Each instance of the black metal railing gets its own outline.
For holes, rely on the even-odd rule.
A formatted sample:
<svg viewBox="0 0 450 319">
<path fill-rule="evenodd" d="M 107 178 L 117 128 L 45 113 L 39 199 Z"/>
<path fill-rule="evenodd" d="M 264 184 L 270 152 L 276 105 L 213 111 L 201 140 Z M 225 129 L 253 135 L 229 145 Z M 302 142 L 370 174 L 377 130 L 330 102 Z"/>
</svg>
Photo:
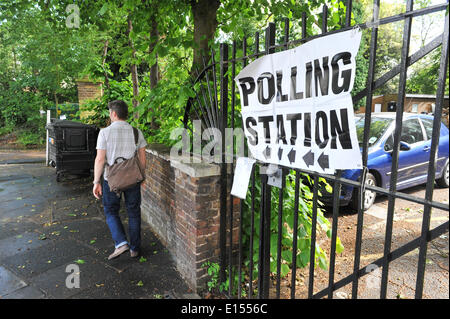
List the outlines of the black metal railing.
<svg viewBox="0 0 450 319">
<path fill-rule="evenodd" d="M 270 263 L 271 227 L 272 213 L 277 213 L 277 240 L 275 294 L 274 298 L 280 298 L 281 258 L 283 207 L 283 195 L 287 174 L 295 171 L 295 188 L 292 255 L 292 269 L 290 291 L 291 299 L 296 297 L 297 248 L 300 181 L 302 174 L 310 175 L 313 196 L 311 219 L 312 224 L 307 298 L 333 298 L 333 292 L 352 283 L 352 298 L 357 298 L 359 279 L 370 272 L 368 266 L 361 267 L 361 257 L 364 217 L 363 197 L 365 189 L 388 196 L 388 203 L 383 256 L 370 263 L 382 268 L 380 298 L 386 298 L 390 263 L 419 247 L 415 298 L 422 298 L 427 250 L 427 243 L 448 232 L 449 224 L 448 220 L 430 231 L 431 208 L 449 211 L 449 204 L 433 201 L 434 182 L 436 169 L 436 155 L 438 150 L 448 57 L 449 23 L 448 14 L 445 18 L 444 32 L 413 54 L 409 54 L 413 18 L 441 11 L 448 10 L 448 2 L 414 10 L 412 0 L 407 1 L 405 13 L 379 19 L 380 0 L 374 0 L 372 21 L 363 24 L 351 25 L 352 0 L 347 0 L 344 25 L 338 30 L 327 31 L 327 6 L 323 6 L 321 34 L 311 35 L 306 34 L 306 14 L 302 14 L 301 39 L 290 39 L 289 19 L 284 20 L 283 41 L 275 44 L 275 24 L 270 22 L 265 31 L 265 49 L 260 52 L 260 32 L 255 33 L 253 53 L 248 52 L 247 38 L 242 38 L 242 56 L 236 57 L 237 41 L 232 42 L 230 59 L 228 43 L 220 44 L 220 56 L 217 62 L 212 50 L 210 65 L 204 60 L 204 66 L 194 83 L 198 95 L 189 101 L 184 118 L 185 127 L 189 127 L 189 120 L 200 119 L 203 127 L 217 127 L 222 133 L 222 145 L 225 145 L 225 129 L 229 125 L 233 129 L 240 115 L 235 113 L 237 96 L 234 83 L 228 78 L 234 79 L 239 69 L 258 57 L 294 47 L 316 38 L 356 28 L 371 29 L 369 55 L 369 64 L 366 88 L 352 95 L 354 104 L 366 97 L 364 134 L 362 144 L 362 157 L 363 167 L 367 167 L 372 103 L 374 91 L 395 77 L 400 76 L 395 119 L 394 145 L 389 189 L 364 184 L 364 179 L 356 181 L 344 178 L 339 170 L 333 176 L 303 169 L 282 168 L 282 184 L 278 194 L 278 212 L 272 212 L 272 187 L 267 183 L 268 175 L 260 174 L 260 194 L 257 190 L 257 170 L 267 165 L 258 161 L 252 172 L 249 191 L 250 203 L 247 211 L 242 200 L 239 216 L 233 216 L 233 198 L 228 192 L 232 182 L 233 164 L 230 176 L 225 161 L 225 151 L 222 152 L 221 176 L 220 229 L 220 280 L 229 282 L 227 294 L 231 297 L 243 298 L 244 294 L 249 298 L 254 298 L 255 280 L 257 280 L 257 298 L 268 298 L 271 279 Z M 397 191 L 399 149 L 402 126 L 408 67 L 415 63 L 440 46 L 441 53 L 427 181 L 425 199 Z M 358 197 L 357 218 L 353 272 L 345 278 L 335 281 L 336 244 L 340 203 L 340 188 L 346 185 L 356 188 Z M 315 253 L 318 210 L 319 178 L 325 178 L 333 187 L 333 197 L 330 254 L 327 288 L 314 292 Z M 394 208 L 396 199 L 402 199 L 424 205 L 421 236 L 392 251 Z M 375 78 L 375 68 L 379 26 L 404 20 L 402 46 L 400 63 L 379 78 Z M 259 230 L 258 255 L 256 266 L 253 257 L 256 226 Z M 233 235 L 234 220 L 239 220 L 239 235 L 237 249 Z M 243 221 L 248 218 L 250 226 L 248 238 L 244 238 Z M 255 265 L 258 273 L 257 279 L 252 275 Z M 259 225 L 255 225 L 256 216 L 259 212 Z M 237 271 L 237 287 L 234 279 Z M 257 201 L 260 207 L 257 211 Z M 244 271 L 247 277 L 244 281 Z"/>
</svg>

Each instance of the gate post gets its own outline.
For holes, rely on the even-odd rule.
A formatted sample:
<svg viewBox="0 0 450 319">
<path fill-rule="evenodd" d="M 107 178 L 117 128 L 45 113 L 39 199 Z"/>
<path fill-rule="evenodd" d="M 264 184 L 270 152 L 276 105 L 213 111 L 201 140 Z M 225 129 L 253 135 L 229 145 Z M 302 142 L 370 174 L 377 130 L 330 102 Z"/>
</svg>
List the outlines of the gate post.
<svg viewBox="0 0 450 319">
<path fill-rule="evenodd" d="M 263 299 L 269 299 L 270 266 L 270 256 L 271 214 L 271 187 L 268 183 L 268 175 L 261 175 L 261 195 L 262 193 L 261 202 L 260 229 L 259 243 L 258 278 L 258 298 Z"/>
<path fill-rule="evenodd" d="M 258 282 L 258 298 L 263 299 L 269 298 L 270 267 L 270 251 L 271 221 L 271 187 L 268 183 L 268 175 L 266 174 L 261 175 L 261 194 L 262 192 L 261 204 L 259 250 L 259 259 Z M 275 52 L 274 46 L 275 44 L 275 23 L 269 23 L 269 25 L 265 31 L 265 54 L 267 55 Z"/>
<path fill-rule="evenodd" d="M 228 70 L 228 45 L 222 42 L 220 45 L 220 111 L 221 118 L 220 125 L 220 129 L 222 137 L 222 145 L 221 152 L 222 152 L 220 168 L 221 175 L 220 188 L 220 224 L 219 235 L 220 257 L 220 282 L 223 283 L 226 279 L 226 275 L 225 271 L 226 267 L 226 223 L 227 201 L 227 166 L 225 160 L 225 130 L 227 126 L 228 106 L 228 75 L 226 74 Z"/>
</svg>

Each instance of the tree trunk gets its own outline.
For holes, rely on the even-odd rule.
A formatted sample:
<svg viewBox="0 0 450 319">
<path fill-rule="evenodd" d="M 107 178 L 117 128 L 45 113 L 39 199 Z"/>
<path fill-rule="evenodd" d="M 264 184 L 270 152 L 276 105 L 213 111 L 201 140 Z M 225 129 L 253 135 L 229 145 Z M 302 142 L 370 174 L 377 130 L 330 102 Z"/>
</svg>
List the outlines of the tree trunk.
<svg viewBox="0 0 450 319">
<path fill-rule="evenodd" d="M 57 94 L 58 93 L 54 92 L 55 108 L 56 115 L 54 116 L 58 119 L 59 117 L 59 113 L 58 115 L 59 106 L 58 108 L 59 103 L 58 99 Z"/>
<path fill-rule="evenodd" d="M 132 51 L 132 57 L 133 61 L 130 68 L 132 81 L 133 89 L 133 100 L 132 102 L 134 107 L 138 106 L 139 104 L 138 100 L 139 90 L 138 75 L 136 61 L 135 62 L 136 56 L 136 51 L 134 47 L 134 45 L 131 38 L 130 39 L 130 34 L 133 28 L 131 18 L 129 14 L 127 18 L 128 24 L 128 28 L 127 32 L 129 43 L 129 45 Z"/>
<path fill-rule="evenodd" d="M 149 23 L 150 27 L 150 32 L 149 55 L 154 51 L 157 44 L 159 40 L 159 35 L 157 19 L 158 11 L 158 2 L 154 2 L 151 7 L 151 11 Z M 152 90 L 157 86 L 159 79 L 158 57 L 155 53 L 155 63 L 150 66 L 150 71 L 149 75 L 150 79 L 150 89 Z M 153 116 L 150 123 L 150 127 L 152 130 L 156 130 L 160 128 L 159 127 L 156 122 Z M 153 111 L 150 107 L 149 111 L 151 112 Z"/>
<path fill-rule="evenodd" d="M 210 52 L 208 43 L 213 37 L 217 27 L 217 21 L 216 14 L 220 4 L 220 0 L 190 0 L 194 21 L 194 40 L 198 47 L 194 51 L 194 55 L 193 62 L 190 73 L 192 75 L 196 75 L 196 68 L 202 69 L 203 65 L 202 54 L 208 60 Z"/>
<path fill-rule="evenodd" d="M 14 47 L 12 47 L 13 59 L 13 61 L 14 77 L 18 76 L 17 75 L 17 71 L 16 66 L 17 68 L 17 62 L 16 53 Z"/>
<path fill-rule="evenodd" d="M 149 53 L 151 54 L 154 50 L 158 42 L 159 36 L 158 26 L 156 18 L 157 16 L 157 11 L 158 9 L 157 4 L 156 2 L 152 9 L 153 10 L 150 19 L 150 38 L 151 38 L 149 46 Z M 150 89 L 151 89 L 155 88 L 158 82 L 159 78 L 158 61 L 158 57 L 156 53 L 155 58 L 155 62 L 150 68 Z"/>
<path fill-rule="evenodd" d="M 104 49 L 103 47 L 103 52 L 102 67 L 104 71 L 104 79 L 106 88 L 108 89 L 110 88 L 108 74 L 105 68 L 105 64 L 108 50 L 109 40 L 105 40 Z"/>
</svg>

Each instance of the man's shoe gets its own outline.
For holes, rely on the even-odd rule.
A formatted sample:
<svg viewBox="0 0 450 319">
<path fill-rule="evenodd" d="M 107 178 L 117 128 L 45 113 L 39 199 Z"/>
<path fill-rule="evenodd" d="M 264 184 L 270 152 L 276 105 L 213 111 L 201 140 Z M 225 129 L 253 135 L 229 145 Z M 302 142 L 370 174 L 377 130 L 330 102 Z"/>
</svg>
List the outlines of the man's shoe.
<svg viewBox="0 0 450 319">
<path fill-rule="evenodd" d="M 135 258 L 139 256 L 139 251 L 136 251 L 130 250 L 130 256 L 133 258 Z"/>
<path fill-rule="evenodd" d="M 120 247 L 115 249 L 115 250 L 108 258 L 108 260 L 110 260 L 117 257 L 126 251 L 129 250 L 129 246 L 128 245 L 124 245 Z"/>
</svg>

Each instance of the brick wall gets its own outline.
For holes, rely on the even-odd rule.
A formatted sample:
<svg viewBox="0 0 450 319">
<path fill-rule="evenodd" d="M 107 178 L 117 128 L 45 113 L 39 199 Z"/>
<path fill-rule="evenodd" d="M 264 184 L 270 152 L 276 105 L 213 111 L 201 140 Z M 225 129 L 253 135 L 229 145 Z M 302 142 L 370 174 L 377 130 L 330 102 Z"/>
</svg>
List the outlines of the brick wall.
<svg viewBox="0 0 450 319">
<path fill-rule="evenodd" d="M 170 161 L 168 148 L 154 143 L 147 148 L 147 158 L 146 182 L 143 188 L 142 199 L 142 217 L 150 226 L 173 256 L 178 271 L 194 291 L 200 291 L 206 287 L 206 283 L 209 279 L 206 270 L 202 265 L 207 261 L 219 262 L 219 223 L 220 201 L 220 170 L 218 165 L 202 163 L 184 163 L 177 161 Z M 233 238 L 233 247 L 236 251 L 237 241 L 239 199 L 234 199 Z"/>
<path fill-rule="evenodd" d="M 82 119 L 88 116 L 88 115 L 92 115 L 92 112 L 86 111 L 88 110 L 83 110 L 83 105 L 86 101 L 95 99 L 100 98 L 103 94 L 102 82 L 92 82 L 85 79 L 77 81 L 78 98 L 78 102 L 80 106 L 81 113 L 80 115 Z"/>
<path fill-rule="evenodd" d="M 87 100 L 91 100 L 102 96 L 103 93 L 102 88 L 102 83 L 99 82 L 97 83 L 85 81 L 77 81 L 78 96 L 78 100 L 80 105 Z"/>
</svg>

